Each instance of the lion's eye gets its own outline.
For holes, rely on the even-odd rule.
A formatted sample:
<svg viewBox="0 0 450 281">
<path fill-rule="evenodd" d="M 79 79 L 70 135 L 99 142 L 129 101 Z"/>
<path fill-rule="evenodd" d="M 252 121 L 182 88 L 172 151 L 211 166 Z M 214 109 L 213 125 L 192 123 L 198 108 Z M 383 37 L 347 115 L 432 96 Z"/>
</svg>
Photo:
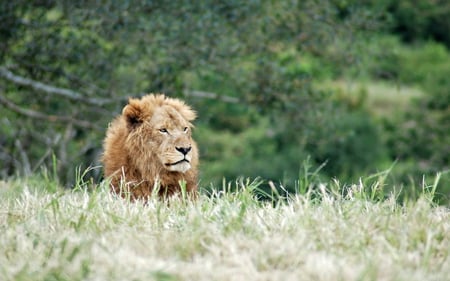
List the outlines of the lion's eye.
<svg viewBox="0 0 450 281">
<path fill-rule="evenodd" d="M 158 130 L 162 133 L 168 133 L 167 129 L 163 128 Z"/>
<path fill-rule="evenodd" d="M 188 127 L 185 127 L 184 130 L 185 133 L 189 132 L 188 131 Z"/>
</svg>

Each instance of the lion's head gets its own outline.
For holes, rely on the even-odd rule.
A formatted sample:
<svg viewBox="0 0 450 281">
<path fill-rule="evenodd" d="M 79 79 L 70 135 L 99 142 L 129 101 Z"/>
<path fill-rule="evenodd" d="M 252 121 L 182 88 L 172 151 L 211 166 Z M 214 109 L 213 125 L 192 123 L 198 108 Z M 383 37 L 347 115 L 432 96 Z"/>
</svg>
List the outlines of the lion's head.
<svg viewBox="0 0 450 281">
<path fill-rule="evenodd" d="M 162 95 L 148 95 L 140 99 L 130 99 L 128 104 L 124 108 L 122 114 L 125 119 L 128 128 L 130 132 L 125 143 L 127 150 L 132 154 L 138 151 L 139 155 L 135 155 L 137 164 L 145 170 L 149 168 L 156 168 L 150 166 L 158 166 L 154 161 L 159 161 L 159 166 L 158 168 L 167 170 L 173 172 L 179 172 L 184 173 L 196 164 L 198 158 L 196 145 L 193 140 L 191 135 L 191 131 L 193 127 L 191 121 L 195 119 L 196 115 L 194 111 L 180 100 L 169 98 Z"/>
<path fill-rule="evenodd" d="M 123 189 L 131 191 L 134 198 L 149 196 L 155 186 L 161 187 L 161 193 L 172 194 L 180 190 L 180 182 L 186 182 L 186 191 L 195 192 L 197 188 L 197 177 L 198 153 L 197 146 L 192 138 L 191 133 L 193 126 L 191 122 L 196 118 L 196 114 L 190 107 L 180 100 L 167 97 L 163 95 L 155 95 L 151 94 L 138 99 L 131 98 L 120 115 L 109 126 L 104 142 L 104 153 L 102 158 L 106 177 L 111 179 L 111 185 L 114 191 L 123 194 Z"/>
</svg>

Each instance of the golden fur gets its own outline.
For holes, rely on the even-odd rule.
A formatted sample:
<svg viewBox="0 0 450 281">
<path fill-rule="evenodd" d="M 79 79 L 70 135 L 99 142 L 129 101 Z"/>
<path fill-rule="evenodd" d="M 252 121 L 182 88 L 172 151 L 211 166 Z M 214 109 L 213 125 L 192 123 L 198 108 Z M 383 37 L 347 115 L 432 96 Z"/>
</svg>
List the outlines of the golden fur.
<svg viewBox="0 0 450 281">
<path fill-rule="evenodd" d="M 191 137 L 192 121 L 196 118 L 196 114 L 190 107 L 180 100 L 167 97 L 163 95 L 150 94 L 138 99 L 131 98 L 128 103 L 123 109 L 122 114 L 113 120 L 108 129 L 104 141 L 104 153 L 102 158 L 105 176 L 111 180 L 111 187 L 112 191 L 124 197 L 129 194 L 132 199 L 146 198 L 152 194 L 157 187 L 159 196 L 171 195 L 181 190 L 180 183 L 184 181 L 188 194 L 195 194 L 197 189 L 198 159 L 198 151 L 196 143 Z"/>
</svg>

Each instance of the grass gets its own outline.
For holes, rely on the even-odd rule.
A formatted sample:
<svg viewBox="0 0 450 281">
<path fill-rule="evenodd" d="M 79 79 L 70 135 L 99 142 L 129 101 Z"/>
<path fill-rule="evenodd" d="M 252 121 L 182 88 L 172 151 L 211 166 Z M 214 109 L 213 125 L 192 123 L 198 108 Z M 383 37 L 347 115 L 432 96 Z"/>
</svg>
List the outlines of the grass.
<svg viewBox="0 0 450 281">
<path fill-rule="evenodd" d="M 201 194 L 196 202 L 175 198 L 166 203 L 151 199 L 146 205 L 141 202 L 131 203 L 111 195 L 104 183 L 91 190 L 89 184 L 80 182 L 74 190 L 54 189 L 49 179 L 33 178 L 0 182 L 0 280 L 278 280 L 450 280 L 450 209 L 432 204 L 432 187 L 425 189 L 418 200 L 398 204 L 394 194 L 378 201 L 362 183 L 347 187 L 344 195 L 338 192 L 339 182 L 311 186 L 300 193 L 274 201 L 258 201 L 257 197 L 258 181 L 239 181 L 209 195 Z"/>
<path fill-rule="evenodd" d="M 425 95 L 423 91 L 416 87 L 392 83 L 375 81 L 366 82 L 356 81 L 337 80 L 335 81 L 329 81 L 317 86 L 320 89 L 332 89 L 336 96 L 354 105 L 356 105 L 362 102 L 367 106 L 367 110 L 376 117 L 388 118 L 406 111 L 411 107 L 413 101 Z"/>
</svg>

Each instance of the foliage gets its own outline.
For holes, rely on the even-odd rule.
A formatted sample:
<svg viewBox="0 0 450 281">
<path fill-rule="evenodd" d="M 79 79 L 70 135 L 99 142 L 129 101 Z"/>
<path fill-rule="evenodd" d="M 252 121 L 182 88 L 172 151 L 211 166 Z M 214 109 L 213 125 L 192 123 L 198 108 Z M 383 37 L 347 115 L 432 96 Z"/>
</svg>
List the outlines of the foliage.
<svg viewBox="0 0 450 281">
<path fill-rule="evenodd" d="M 420 48 L 408 49 L 393 53 L 393 61 L 388 72 L 394 73 L 398 83 L 417 84 L 428 94 L 416 99 L 413 104 L 403 114 L 391 122 L 387 122 L 387 129 L 391 135 L 388 145 L 391 149 L 391 153 L 396 157 L 413 159 L 421 163 L 422 170 L 432 172 L 448 169 L 450 161 L 448 157 L 450 153 L 449 125 L 450 115 L 450 85 L 447 75 L 450 71 L 450 54 L 441 44 L 429 43 Z"/>
<path fill-rule="evenodd" d="M 448 169 L 448 74 L 448 49 L 437 43 L 424 41 L 433 39 L 447 45 L 448 41 L 440 29 L 445 27 L 448 12 L 440 1 L 419 1 L 420 10 L 408 1 L 314 1 L 202 1 L 198 2 L 174 1 L 29 1 L 20 0 L 0 3 L 0 111 L 0 177 L 7 178 L 16 174 L 28 175 L 51 166 L 61 183 L 73 186 L 76 180 L 72 172 L 77 167 L 97 166 L 105 130 L 111 119 L 120 112 L 128 97 L 150 92 L 161 92 L 186 99 L 200 114 L 195 135 L 201 147 L 202 180 L 206 185 L 241 176 L 259 177 L 293 186 L 302 162 L 309 157 L 323 177 L 339 177 L 346 182 L 351 182 L 363 173 L 374 172 L 396 160 L 405 161 L 405 167 L 414 162 L 426 163 L 426 169 L 416 163 L 414 169 L 405 169 L 416 176 Z M 374 81 L 385 80 L 392 88 L 404 84 L 422 89 L 427 95 L 406 111 L 395 112 L 400 118 L 373 116 L 373 105 L 363 92 L 357 93 L 325 83 L 343 79 L 360 79 L 369 84 Z M 94 169 L 84 176 L 101 180 L 101 169 Z M 409 175 L 400 176 L 404 184 Z"/>
<path fill-rule="evenodd" d="M 253 1 L 243 5 L 239 2 L 220 3 L 215 1 L 198 3 L 158 2 L 126 2 L 119 4 L 113 1 L 103 3 L 85 2 L 37 2 L 17 1 L 2 4 L 2 13 L 6 19 L 2 35 L 1 73 L 5 83 L 2 89 L 2 105 L 10 110 L 3 118 L 2 135 L 9 136 L 2 139 L 3 177 L 21 170 L 29 174 L 44 163 L 49 164 L 51 154 L 56 153 L 62 180 L 71 182 L 70 176 L 62 172 L 80 163 L 94 163 L 98 157 L 101 133 L 114 114 L 120 110 L 126 96 L 149 92 L 164 92 L 170 95 L 190 94 L 190 79 L 200 80 L 209 73 L 216 73 L 219 79 L 230 83 L 236 91 L 231 95 L 273 116 L 287 116 L 287 122 L 305 121 L 300 111 L 312 111 L 316 102 L 322 100 L 308 85 L 311 74 L 296 70 L 285 73 L 283 58 L 277 63 L 277 44 L 292 43 L 301 50 L 326 41 L 334 29 L 344 32 L 349 29 L 340 26 L 332 4 L 316 5 L 313 1 L 290 4 Z M 338 24 L 332 26 L 329 22 L 315 22 L 314 15 L 321 15 Z M 292 38 L 301 32 L 311 39 L 292 42 Z M 245 70 L 242 57 L 253 65 Z M 301 18 L 293 16 L 301 10 Z M 215 87 L 210 90 L 219 91 L 224 89 Z M 285 11 L 287 5 L 292 5 L 292 9 Z M 228 93 L 219 92 L 219 97 Z"/>
<path fill-rule="evenodd" d="M 386 147 L 391 159 L 399 162 L 393 172 L 397 181 L 406 183 L 410 181 L 421 182 L 424 176 L 429 177 L 440 171 L 445 171 L 449 170 L 450 141 L 449 112 L 450 100 L 450 85 L 447 77 L 450 72 L 450 53 L 443 45 L 432 42 L 417 44 L 412 47 L 408 47 L 399 43 L 398 39 L 394 37 L 383 37 L 378 40 L 379 45 L 371 49 L 374 58 L 365 58 L 368 66 L 370 78 L 382 79 L 395 82 L 399 87 L 408 89 L 403 85 L 412 85 L 419 88 L 424 94 L 414 96 L 408 106 L 401 110 L 381 117 Z M 447 198 L 450 191 L 447 180 L 443 180 L 439 188 L 442 195 Z"/>
<path fill-rule="evenodd" d="M 317 163 L 326 163 L 324 170 L 331 176 L 335 177 L 339 175 L 344 178 L 367 173 L 377 168 L 375 163 L 380 163 L 386 159 L 386 152 L 380 137 L 380 132 L 381 128 L 377 127 L 366 111 L 360 110 L 352 112 L 343 111 L 341 108 L 335 115 L 331 115 L 328 120 L 324 121 L 324 126 L 320 129 L 312 130 L 313 134 L 310 141 L 306 145 L 307 151 L 313 155 Z M 358 163 L 358 165 L 354 165 L 350 163 Z"/>
<path fill-rule="evenodd" d="M 393 21 L 392 26 L 392 30 L 400 35 L 405 41 L 428 40 L 433 39 L 442 42 L 448 47 L 450 47 L 450 35 L 448 31 L 450 28 L 450 23 L 448 19 L 450 12 L 450 4 L 446 1 L 442 0 L 432 1 L 423 0 L 419 1 L 407 0 L 394 1 L 394 0 L 389 2 L 389 10 L 392 15 Z"/>
</svg>

